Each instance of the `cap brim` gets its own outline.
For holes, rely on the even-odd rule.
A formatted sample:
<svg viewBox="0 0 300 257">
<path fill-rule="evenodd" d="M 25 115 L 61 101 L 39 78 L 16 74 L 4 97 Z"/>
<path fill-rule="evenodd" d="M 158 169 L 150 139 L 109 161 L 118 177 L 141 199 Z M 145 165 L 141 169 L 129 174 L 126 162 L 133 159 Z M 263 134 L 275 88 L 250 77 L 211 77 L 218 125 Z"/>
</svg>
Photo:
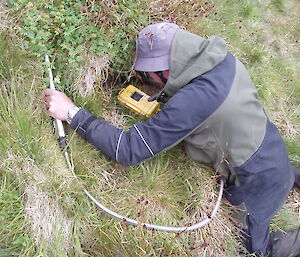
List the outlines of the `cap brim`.
<svg viewBox="0 0 300 257">
<path fill-rule="evenodd" d="M 169 69 L 169 55 L 166 55 L 164 56 L 148 58 L 137 58 L 137 59 L 134 66 L 135 70 L 149 72 L 153 72 L 167 70 Z"/>
</svg>

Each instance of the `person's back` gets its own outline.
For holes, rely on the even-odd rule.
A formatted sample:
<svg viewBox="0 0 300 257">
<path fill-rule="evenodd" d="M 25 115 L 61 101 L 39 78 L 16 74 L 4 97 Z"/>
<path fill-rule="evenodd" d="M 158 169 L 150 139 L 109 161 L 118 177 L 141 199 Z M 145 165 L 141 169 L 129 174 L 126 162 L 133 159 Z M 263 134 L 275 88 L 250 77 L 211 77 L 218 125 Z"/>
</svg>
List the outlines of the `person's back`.
<svg viewBox="0 0 300 257">
<path fill-rule="evenodd" d="M 294 178 L 283 141 L 275 126 L 269 121 L 258 99 L 257 92 L 244 65 L 228 51 L 223 40 L 214 36 L 208 39 L 203 38 L 183 30 L 178 30 L 173 38 L 170 50 L 169 76 L 166 85 L 161 91 L 170 97 L 163 111 L 169 113 L 168 117 L 177 117 L 168 120 L 170 127 L 176 128 L 178 123 L 183 123 L 186 130 L 180 139 L 185 141 L 186 151 L 193 159 L 212 164 L 217 171 L 228 177 L 226 192 L 227 199 L 236 205 L 243 205 L 248 216 L 245 224 L 252 239 L 250 244 L 249 251 L 254 252 L 266 252 L 269 239 L 269 222 L 271 218 L 283 204 L 293 185 Z M 139 45 L 146 46 L 147 38 L 139 39 Z M 154 38 L 150 38 L 152 46 L 156 44 L 154 32 Z M 169 29 L 167 24 L 165 30 Z M 141 61 L 136 66 L 140 66 Z"/>
</svg>

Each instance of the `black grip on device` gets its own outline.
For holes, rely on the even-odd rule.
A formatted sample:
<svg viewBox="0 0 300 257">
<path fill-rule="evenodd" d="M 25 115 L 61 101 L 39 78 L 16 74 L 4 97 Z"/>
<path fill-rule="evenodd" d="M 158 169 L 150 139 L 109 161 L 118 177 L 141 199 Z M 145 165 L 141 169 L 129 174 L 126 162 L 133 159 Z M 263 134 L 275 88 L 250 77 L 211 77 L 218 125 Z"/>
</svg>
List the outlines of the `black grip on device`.
<svg viewBox="0 0 300 257">
<path fill-rule="evenodd" d="M 66 148 L 67 144 L 66 137 L 59 137 L 58 140 L 59 143 L 62 151 L 63 150 Z"/>
</svg>

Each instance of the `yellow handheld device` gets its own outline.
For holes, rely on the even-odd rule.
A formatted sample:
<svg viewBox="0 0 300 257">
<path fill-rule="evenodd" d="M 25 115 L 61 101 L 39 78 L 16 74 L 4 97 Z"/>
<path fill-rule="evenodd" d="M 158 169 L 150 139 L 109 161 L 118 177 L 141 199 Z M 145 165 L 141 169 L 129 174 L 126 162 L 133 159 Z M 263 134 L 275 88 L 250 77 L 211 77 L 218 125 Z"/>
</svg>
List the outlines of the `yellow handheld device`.
<svg viewBox="0 0 300 257">
<path fill-rule="evenodd" d="M 149 96 L 137 88 L 132 85 L 130 85 L 123 89 L 122 89 L 118 95 L 118 99 L 122 105 L 137 113 L 138 114 L 148 117 L 150 117 L 159 111 L 159 104 L 157 101 L 153 101 L 149 102 L 148 100 Z"/>
</svg>

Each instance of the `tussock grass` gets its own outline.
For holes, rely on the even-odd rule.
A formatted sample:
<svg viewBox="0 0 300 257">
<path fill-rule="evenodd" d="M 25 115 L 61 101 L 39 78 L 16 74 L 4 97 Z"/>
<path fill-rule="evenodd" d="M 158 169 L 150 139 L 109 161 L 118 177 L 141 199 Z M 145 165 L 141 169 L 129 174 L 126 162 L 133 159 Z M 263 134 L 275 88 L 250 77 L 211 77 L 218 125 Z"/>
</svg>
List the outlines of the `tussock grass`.
<svg viewBox="0 0 300 257">
<path fill-rule="evenodd" d="M 24 210 L 24 206 L 22 202 L 22 197 L 20 194 L 18 185 L 11 174 L 1 165 L 1 169 L 0 173 L 1 177 L 0 182 L 0 226 L 0 256 L 17 256 L 21 255 L 25 256 L 33 252 L 34 245 L 33 240 L 27 232 L 26 227 L 26 222 Z"/>
<path fill-rule="evenodd" d="M 23 46 L 24 41 L 18 32 L 22 10 L 14 12 L 6 6 L 5 1 L 0 1 L 0 128 L 0 256 L 205 256 L 238 256 L 237 250 L 244 251 L 237 239 L 239 228 L 232 217 L 235 209 L 224 200 L 218 215 L 209 225 L 196 231 L 177 234 L 147 230 L 140 227 L 129 226 L 102 213 L 87 198 L 81 190 L 85 187 L 102 203 L 113 210 L 142 222 L 181 226 L 197 222 L 209 216 L 215 201 L 218 188 L 215 173 L 207 167 L 192 161 L 185 156 L 180 145 L 152 159 L 134 167 L 125 167 L 107 158 L 67 128 L 71 160 L 75 168 L 77 179 L 68 170 L 53 133 L 52 122 L 46 114 L 43 104 L 42 91 L 46 86 L 42 66 Z M 149 22 L 160 21 L 175 21 L 183 28 L 206 37 L 215 34 L 221 36 L 228 42 L 230 50 L 246 64 L 257 87 L 262 102 L 271 120 L 276 123 L 286 140 L 287 149 L 294 164 L 300 164 L 299 103 L 300 96 L 299 59 L 299 9 L 296 1 L 218 1 L 160 1 L 141 1 L 144 11 L 149 12 Z M 65 73 L 66 80 L 72 81 L 72 88 L 68 91 L 78 105 L 84 106 L 95 114 L 122 128 L 127 128 L 141 118 L 127 111 L 116 103 L 115 96 L 122 85 L 124 74 L 118 72 L 113 76 L 110 56 L 99 56 L 86 51 L 86 64 L 79 69 L 75 68 Z M 291 229 L 299 224 L 299 192 L 293 191 L 284 207 L 272 221 L 272 229 Z M 103 27 L 108 33 L 111 27 L 125 25 L 116 7 L 118 1 L 108 1 L 100 14 L 108 15 L 108 19 L 103 20 Z M 137 4 L 129 1 L 122 8 L 129 9 Z M 126 56 L 133 56 L 129 51 Z M 140 25 L 136 24 L 133 31 Z"/>
<path fill-rule="evenodd" d="M 39 248 L 49 252 L 49 255 L 53 250 L 51 249 L 56 249 L 55 251 L 61 255 L 65 255 L 72 246 L 70 245 L 69 238 L 71 230 L 72 221 L 67 216 L 65 210 L 62 209 L 60 205 L 60 196 L 53 196 L 51 191 L 47 190 L 47 186 L 45 186 L 49 181 L 49 174 L 46 174 L 36 166 L 35 166 L 31 160 L 23 160 L 12 155 L 9 156 L 10 164 L 9 166 L 10 172 L 20 179 L 19 185 L 24 193 L 24 206 L 25 218 L 28 222 L 27 225 L 35 244 L 40 246 Z"/>
<path fill-rule="evenodd" d="M 83 58 L 86 60 L 86 65 L 81 66 L 79 70 L 79 76 L 77 71 L 76 73 L 78 78 L 74 79 L 74 83 L 73 87 L 79 94 L 79 96 L 84 97 L 93 94 L 95 91 L 96 86 L 101 89 L 106 81 L 108 80 L 110 60 L 108 56 L 104 56 L 98 57 L 94 55 L 87 55 Z"/>
</svg>

